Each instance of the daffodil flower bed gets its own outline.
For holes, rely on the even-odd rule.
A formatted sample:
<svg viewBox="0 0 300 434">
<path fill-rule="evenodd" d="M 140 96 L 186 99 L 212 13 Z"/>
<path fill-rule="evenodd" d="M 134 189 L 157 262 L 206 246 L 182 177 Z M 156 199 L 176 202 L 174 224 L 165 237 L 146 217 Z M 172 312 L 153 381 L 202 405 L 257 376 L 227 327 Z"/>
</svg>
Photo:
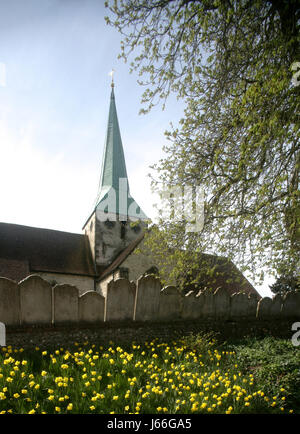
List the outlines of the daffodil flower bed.
<svg viewBox="0 0 300 434">
<path fill-rule="evenodd" d="M 221 351 L 212 347 L 200 352 L 190 348 L 182 341 L 167 344 L 153 341 L 141 345 L 133 344 L 126 350 L 114 344 L 106 347 L 91 345 L 87 342 L 82 344 L 75 343 L 72 351 L 62 348 L 51 351 L 37 348 L 28 350 L 6 347 L 0 351 L 0 413 L 35 413 L 50 414 L 69 413 L 142 414 L 235 413 L 292 413 L 292 409 L 286 407 L 285 392 L 284 388 L 275 396 L 267 396 L 257 385 L 252 373 L 242 374 L 237 363 L 236 354 L 232 351 Z"/>
</svg>

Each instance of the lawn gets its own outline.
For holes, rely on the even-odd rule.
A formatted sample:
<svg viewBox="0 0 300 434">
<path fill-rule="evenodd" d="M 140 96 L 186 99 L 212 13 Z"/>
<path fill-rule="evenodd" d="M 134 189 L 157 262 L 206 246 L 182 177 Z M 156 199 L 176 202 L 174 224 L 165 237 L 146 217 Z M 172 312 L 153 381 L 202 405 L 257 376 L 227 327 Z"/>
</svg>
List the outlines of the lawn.
<svg viewBox="0 0 300 434">
<path fill-rule="evenodd" d="M 66 348 L 47 349 L 43 348 L 28 349 L 5 347 L 0 350 L 0 413 L 41 413 L 48 414 L 71 413 L 138 414 L 245 413 L 300 413 L 300 352 L 290 341 L 268 337 L 260 340 L 250 339 L 237 342 L 219 342 L 214 335 L 190 335 L 177 341 L 165 342 L 156 341 L 133 344 L 121 347 L 111 342 L 105 347 L 89 342 L 75 343 Z"/>
</svg>

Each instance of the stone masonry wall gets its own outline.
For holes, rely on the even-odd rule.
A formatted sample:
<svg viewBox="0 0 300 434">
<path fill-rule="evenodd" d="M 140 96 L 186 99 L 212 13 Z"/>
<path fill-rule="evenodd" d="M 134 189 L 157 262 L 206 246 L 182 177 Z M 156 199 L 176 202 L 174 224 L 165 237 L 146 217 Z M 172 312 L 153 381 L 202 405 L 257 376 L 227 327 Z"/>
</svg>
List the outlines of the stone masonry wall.
<svg viewBox="0 0 300 434">
<path fill-rule="evenodd" d="M 173 286 L 162 288 L 159 279 L 150 275 L 141 277 L 136 282 L 130 282 L 126 279 L 118 279 L 108 283 L 106 297 L 94 291 L 88 291 L 82 294 L 75 286 L 64 284 L 58 284 L 53 287 L 38 275 L 32 275 L 18 283 L 6 278 L 0 278 L 0 322 L 12 327 L 29 326 L 56 326 L 88 324 L 93 325 L 108 323 L 175 323 L 179 321 L 208 322 L 225 322 L 248 323 L 288 321 L 293 319 L 300 320 L 300 292 L 290 293 L 283 297 L 277 295 L 273 298 L 265 297 L 260 299 L 241 293 L 230 295 L 223 289 L 219 288 L 213 293 L 208 290 L 199 293 L 191 292 L 184 296 Z"/>
</svg>

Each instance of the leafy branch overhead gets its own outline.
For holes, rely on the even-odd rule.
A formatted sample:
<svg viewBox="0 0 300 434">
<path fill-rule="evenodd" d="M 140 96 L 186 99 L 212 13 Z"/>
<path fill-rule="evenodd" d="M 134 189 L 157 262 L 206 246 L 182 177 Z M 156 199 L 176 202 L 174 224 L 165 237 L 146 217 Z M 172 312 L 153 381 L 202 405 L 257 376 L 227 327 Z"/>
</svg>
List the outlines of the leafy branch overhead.
<svg viewBox="0 0 300 434">
<path fill-rule="evenodd" d="M 172 239 L 182 247 L 226 255 L 245 269 L 256 271 L 259 266 L 280 273 L 285 271 L 295 272 L 299 256 L 300 232 L 299 170 L 300 162 L 299 128 L 300 122 L 300 87 L 292 83 L 292 64 L 300 61 L 300 1 L 260 0 L 255 1 L 245 0 L 220 1 L 204 0 L 120 0 L 106 3 L 111 12 L 106 22 L 116 28 L 124 35 L 120 55 L 126 60 L 131 57 L 131 70 L 138 71 L 145 89 L 142 100 L 145 113 L 161 100 L 164 105 L 170 94 L 174 94 L 185 103 L 184 115 L 178 126 L 167 132 L 168 144 L 165 148 L 166 157 L 154 166 L 157 170 L 157 179 L 152 180 L 155 185 L 203 186 L 205 195 L 205 221 L 202 233 L 185 233 L 183 223 L 181 229 L 175 224 Z M 161 231 L 165 225 L 172 232 L 171 222 L 161 222 Z"/>
</svg>

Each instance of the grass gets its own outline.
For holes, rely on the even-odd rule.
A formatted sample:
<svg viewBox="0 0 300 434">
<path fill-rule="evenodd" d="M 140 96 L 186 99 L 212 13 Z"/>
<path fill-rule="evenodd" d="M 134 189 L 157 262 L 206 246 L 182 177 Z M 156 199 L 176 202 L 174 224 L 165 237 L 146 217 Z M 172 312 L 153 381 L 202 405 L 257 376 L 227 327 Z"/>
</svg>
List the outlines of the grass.
<svg viewBox="0 0 300 434">
<path fill-rule="evenodd" d="M 167 343 L 155 341 L 121 347 L 112 343 L 105 347 L 85 342 L 81 344 L 75 343 L 70 348 L 44 349 L 28 349 L 5 347 L 0 352 L 0 413 L 76 413 L 135 414 L 244 413 L 300 413 L 299 378 L 300 355 L 299 350 L 288 341 L 269 337 L 261 340 L 251 339 L 235 342 L 219 343 L 213 335 L 207 334 L 186 337 L 176 342 Z"/>
<path fill-rule="evenodd" d="M 286 405 L 293 409 L 295 413 L 300 413 L 300 348 L 293 346 L 290 340 L 282 339 L 277 339 L 273 337 L 268 337 L 259 340 L 255 339 L 248 339 L 227 347 L 236 352 L 237 361 L 243 373 L 248 372 L 253 372 L 258 387 L 263 387 L 265 393 L 272 396 L 278 394 L 283 387 L 285 389 L 286 401 Z"/>
</svg>

